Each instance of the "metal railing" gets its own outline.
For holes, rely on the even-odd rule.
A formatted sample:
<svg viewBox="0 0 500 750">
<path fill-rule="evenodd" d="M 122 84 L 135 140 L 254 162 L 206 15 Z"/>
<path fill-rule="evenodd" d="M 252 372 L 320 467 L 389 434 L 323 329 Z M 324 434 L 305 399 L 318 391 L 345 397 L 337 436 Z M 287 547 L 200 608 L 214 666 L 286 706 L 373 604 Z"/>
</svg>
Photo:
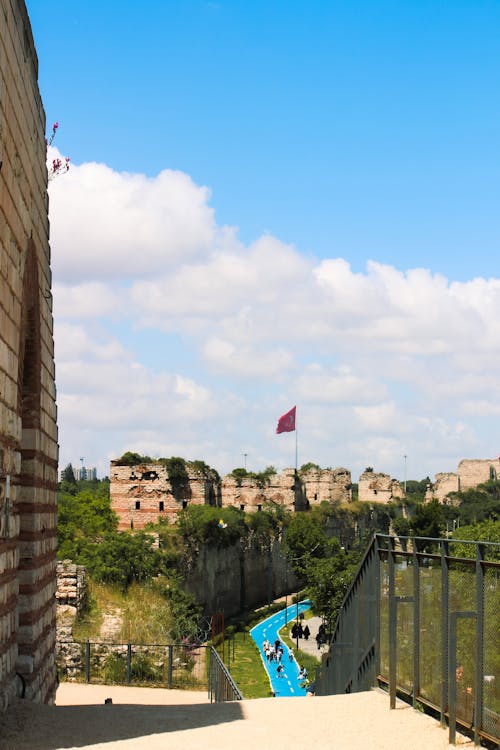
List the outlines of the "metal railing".
<svg viewBox="0 0 500 750">
<path fill-rule="evenodd" d="M 242 700 L 243 696 L 236 685 L 230 673 L 224 663 L 215 649 L 211 645 L 210 650 L 209 675 L 209 684 L 208 689 L 211 702 L 224 702 L 238 700 Z"/>
<path fill-rule="evenodd" d="M 230 674 L 213 647 L 205 645 L 185 644 L 149 644 L 86 642 L 67 641 L 57 642 L 56 655 L 59 679 L 64 680 L 84 681 L 88 683 L 140 685 L 159 686 L 170 689 L 208 690 L 211 702 L 218 702 L 242 699 L 241 694 Z"/>
<path fill-rule="evenodd" d="M 451 539 L 400 538 L 377 534 L 368 548 L 345 599 L 334 630 L 330 646 L 317 675 L 316 692 L 320 695 L 366 690 L 377 684 L 388 686 L 391 708 L 395 707 L 396 695 L 438 712 L 443 726 L 449 725 L 450 742 L 455 742 L 457 725 L 472 732 L 477 745 L 481 737 L 497 743 L 500 739 L 500 652 L 498 640 L 500 629 L 500 545 Z"/>
</svg>

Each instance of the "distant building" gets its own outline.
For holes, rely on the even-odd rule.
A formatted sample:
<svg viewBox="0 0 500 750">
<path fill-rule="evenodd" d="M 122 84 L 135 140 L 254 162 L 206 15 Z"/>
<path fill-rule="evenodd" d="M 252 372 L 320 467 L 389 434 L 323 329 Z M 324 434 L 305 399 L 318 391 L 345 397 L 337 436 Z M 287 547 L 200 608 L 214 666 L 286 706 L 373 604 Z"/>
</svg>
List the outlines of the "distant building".
<svg viewBox="0 0 500 750">
<path fill-rule="evenodd" d="M 83 466 L 79 467 L 73 467 L 73 472 L 74 476 L 77 481 L 83 480 L 89 481 L 93 481 L 97 479 L 97 471 L 96 467 L 88 467 Z M 59 472 L 59 481 L 62 481 L 65 469 L 61 469 Z"/>
<path fill-rule="evenodd" d="M 83 466 L 74 470 L 75 479 L 78 481 L 82 480 L 83 481 L 92 481 L 97 479 L 97 472 L 96 467 L 87 467 Z"/>
</svg>

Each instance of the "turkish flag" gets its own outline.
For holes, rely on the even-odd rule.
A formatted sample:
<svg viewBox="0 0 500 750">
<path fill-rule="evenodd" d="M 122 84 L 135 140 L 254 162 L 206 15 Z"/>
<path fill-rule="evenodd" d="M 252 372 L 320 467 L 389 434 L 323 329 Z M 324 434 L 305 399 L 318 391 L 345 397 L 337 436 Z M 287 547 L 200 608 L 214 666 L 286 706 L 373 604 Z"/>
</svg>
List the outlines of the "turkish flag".
<svg viewBox="0 0 500 750">
<path fill-rule="evenodd" d="M 296 405 L 289 411 L 283 415 L 279 418 L 277 427 L 275 432 L 278 434 L 285 432 L 295 431 L 296 427 Z"/>
</svg>

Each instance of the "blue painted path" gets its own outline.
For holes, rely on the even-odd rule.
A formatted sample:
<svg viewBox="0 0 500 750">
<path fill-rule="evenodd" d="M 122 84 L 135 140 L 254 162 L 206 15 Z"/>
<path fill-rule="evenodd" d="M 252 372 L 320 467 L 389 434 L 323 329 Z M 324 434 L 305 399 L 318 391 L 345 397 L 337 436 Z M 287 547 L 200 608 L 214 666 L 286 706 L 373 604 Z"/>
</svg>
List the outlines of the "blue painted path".
<svg viewBox="0 0 500 750">
<path fill-rule="evenodd" d="M 299 666 L 294 658 L 290 661 L 288 655 L 288 649 L 285 643 L 281 641 L 284 651 L 282 662 L 284 669 L 279 677 L 277 673 L 277 662 L 268 662 L 263 650 L 263 642 L 267 639 L 273 646 L 278 637 L 278 632 L 285 624 L 285 612 L 286 614 L 286 621 L 290 623 L 295 621 L 297 613 L 297 605 L 294 604 L 276 613 L 252 628 L 250 634 L 259 649 L 262 661 L 270 679 L 271 687 L 276 697 L 302 697 L 306 695 L 306 689 L 300 687 L 300 682 L 298 678 Z M 310 600 L 304 600 L 298 604 L 298 613 L 306 611 L 312 606 Z"/>
</svg>

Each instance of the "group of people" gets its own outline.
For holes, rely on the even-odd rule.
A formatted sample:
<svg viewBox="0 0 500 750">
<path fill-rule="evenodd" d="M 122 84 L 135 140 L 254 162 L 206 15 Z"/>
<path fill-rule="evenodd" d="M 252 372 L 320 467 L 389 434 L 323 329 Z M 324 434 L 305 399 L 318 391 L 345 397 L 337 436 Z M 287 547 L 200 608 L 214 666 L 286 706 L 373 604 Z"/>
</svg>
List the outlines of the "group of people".
<svg viewBox="0 0 500 750">
<path fill-rule="evenodd" d="M 299 639 L 303 638 L 307 641 L 310 635 L 310 630 L 307 624 L 303 627 L 301 622 L 294 624 L 291 631 L 292 636 L 295 640 L 298 636 Z"/>
<path fill-rule="evenodd" d="M 281 676 L 283 669 L 279 669 L 282 664 L 282 660 L 284 656 L 284 650 L 285 648 L 281 641 L 277 638 L 273 645 L 266 639 L 263 643 L 263 651 L 268 663 L 275 662 L 278 664 L 278 676 Z M 291 649 L 287 649 L 289 661 L 293 660 L 293 653 Z"/>
</svg>

